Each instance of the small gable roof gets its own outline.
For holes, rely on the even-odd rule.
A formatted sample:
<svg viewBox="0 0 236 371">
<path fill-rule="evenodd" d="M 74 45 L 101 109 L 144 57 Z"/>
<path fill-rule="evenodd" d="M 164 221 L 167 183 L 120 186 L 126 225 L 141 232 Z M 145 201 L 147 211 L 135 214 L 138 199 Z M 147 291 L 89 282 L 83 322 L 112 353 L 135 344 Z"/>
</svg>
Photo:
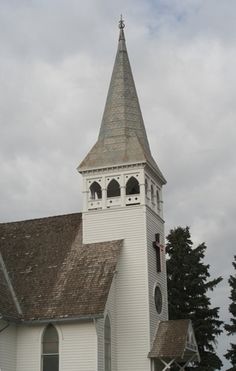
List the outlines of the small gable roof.
<svg viewBox="0 0 236 371">
<path fill-rule="evenodd" d="M 158 326 L 155 338 L 153 343 L 152 348 L 148 356 L 151 358 L 155 358 L 185 360 L 189 358 L 194 354 L 199 358 L 198 350 L 192 326 L 191 321 L 192 320 L 185 319 L 181 320 L 175 320 L 161 321 Z"/>
<path fill-rule="evenodd" d="M 88 318 L 103 314 L 122 244 L 122 240 L 88 244 L 82 244 L 82 213 L 71 214 L 17 222 L 0 224 L 0 250 L 4 264 L 22 314 L 17 310 L 2 269 L 0 269 L 0 314 L 4 317 L 13 317 L 17 320 L 28 321 L 76 318 Z"/>
</svg>

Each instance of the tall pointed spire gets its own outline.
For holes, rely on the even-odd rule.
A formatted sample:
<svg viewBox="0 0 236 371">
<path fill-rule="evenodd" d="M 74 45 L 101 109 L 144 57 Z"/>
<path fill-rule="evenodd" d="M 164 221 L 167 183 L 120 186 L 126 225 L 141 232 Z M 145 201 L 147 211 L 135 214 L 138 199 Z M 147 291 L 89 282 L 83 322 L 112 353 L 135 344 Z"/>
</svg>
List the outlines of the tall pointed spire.
<svg viewBox="0 0 236 371">
<path fill-rule="evenodd" d="M 124 30 L 124 22 L 121 16 L 119 24 L 119 34 L 118 47 L 105 106 L 100 130 L 98 140 L 79 167 L 79 171 L 112 166 L 141 163 L 148 163 L 158 174 L 164 184 L 165 180 L 153 158 L 152 157 L 147 137 L 137 94 L 130 64 L 127 51 Z"/>
</svg>

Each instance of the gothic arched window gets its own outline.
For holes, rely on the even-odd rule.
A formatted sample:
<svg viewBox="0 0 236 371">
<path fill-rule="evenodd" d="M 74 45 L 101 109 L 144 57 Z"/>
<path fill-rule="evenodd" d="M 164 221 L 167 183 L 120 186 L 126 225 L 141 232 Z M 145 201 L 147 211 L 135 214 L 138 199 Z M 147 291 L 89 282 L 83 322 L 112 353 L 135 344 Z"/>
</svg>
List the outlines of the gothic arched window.
<svg viewBox="0 0 236 371">
<path fill-rule="evenodd" d="M 140 193 L 140 189 L 138 180 L 136 178 L 132 177 L 127 181 L 126 186 L 126 195 L 138 194 Z"/>
<path fill-rule="evenodd" d="M 101 186 L 97 183 L 99 182 L 94 181 L 90 187 L 90 199 L 97 200 L 97 199 L 101 199 L 102 197 L 102 191 Z"/>
<path fill-rule="evenodd" d="M 159 213 L 160 209 L 160 196 L 158 191 L 156 191 L 156 200 L 157 210 Z"/>
<path fill-rule="evenodd" d="M 120 186 L 118 182 L 114 179 L 112 179 L 108 185 L 107 190 L 107 195 L 108 199 L 110 197 L 119 197 L 120 195 Z"/>
<path fill-rule="evenodd" d="M 104 355 L 105 367 L 105 371 L 111 371 L 111 328 L 109 316 L 107 315 L 105 320 L 104 329 Z"/>
<path fill-rule="evenodd" d="M 49 324 L 46 328 L 43 334 L 42 343 L 42 371 L 59 371 L 59 343 L 58 334 L 56 329 L 53 325 Z"/>
<path fill-rule="evenodd" d="M 148 182 L 146 178 L 145 180 L 145 193 L 146 197 L 148 193 Z"/>
<path fill-rule="evenodd" d="M 153 185 L 151 185 L 151 199 L 152 203 L 154 199 L 154 192 Z"/>
</svg>

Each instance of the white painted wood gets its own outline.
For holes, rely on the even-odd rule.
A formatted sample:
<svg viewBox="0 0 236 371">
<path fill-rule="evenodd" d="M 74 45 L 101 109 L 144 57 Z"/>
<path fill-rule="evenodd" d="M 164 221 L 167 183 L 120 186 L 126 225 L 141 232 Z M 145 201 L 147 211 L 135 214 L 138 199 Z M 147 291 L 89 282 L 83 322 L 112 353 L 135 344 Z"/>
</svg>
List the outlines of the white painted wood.
<svg viewBox="0 0 236 371">
<path fill-rule="evenodd" d="M 97 371 L 104 371 L 104 319 L 102 318 L 96 320 L 97 341 Z"/>
<path fill-rule="evenodd" d="M 5 329 L 1 332 L 0 333 L 0 370 L 3 371 L 15 371 L 16 369 L 16 329 L 15 325 L 11 325 Z M 2 321 L 0 321 L 0 330 L 4 328 L 6 326 L 6 322 Z"/>
<path fill-rule="evenodd" d="M 88 323 L 68 324 L 60 326 L 62 337 L 60 351 L 61 349 L 60 366 L 60 371 L 93 371 L 97 370 L 97 337 L 96 330 L 94 321 Z"/>
<path fill-rule="evenodd" d="M 16 371 L 40 371 L 41 351 L 41 334 L 43 330 L 43 326 L 19 326 L 17 329 L 17 362 Z"/>
<path fill-rule="evenodd" d="M 55 325 L 58 331 L 59 337 L 59 371 L 81 371 L 97 371 L 97 339 L 96 330 L 94 322 L 86 322 L 84 323 L 73 323 L 69 324 Z M 41 344 L 43 331 L 46 326 L 37 326 L 19 326 L 17 329 L 17 364 L 16 371 L 41 371 Z M 9 369 L 9 371 L 13 371 L 13 369 Z"/>
<path fill-rule="evenodd" d="M 117 348 L 116 325 L 116 275 L 114 276 L 110 290 L 105 310 L 103 319 L 98 319 L 96 324 L 98 340 L 98 371 L 104 371 L 104 323 L 107 315 L 109 315 L 111 326 L 111 355 L 112 371 L 117 371 Z"/>
<path fill-rule="evenodd" d="M 84 174 L 83 187 L 83 211 L 85 212 L 89 210 L 112 208 L 115 208 L 121 206 L 125 207 L 128 204 L 135 204 L 139 203 L 144 204 L 145 195 L 144 182 L 144 166 L 140 165 L 135 166 L 127 166 L 122 168 L 105 169 L 107 170 L 102 169 L 92 172 L 88 174 Z M 127 182 L 131 177 L 135 177 L 139 181 L 140 187 L 140 194 L 136 195 L 129 196 L 129 197 L 125 195 L 125 188 Z M 121 193 L 120 197 L 116 197 L 107 198 L 107 186 L 113 178 L 120 184 Z M 102 199 L 92 200 L 90 197 L 90 187 L 94 181 L 101 185 L 102 189 Z"/>
<path fill-rule="evenodd" d="M 116 311 L 115 328 L 114 327 L 114 319 L 112 318 L 113 335 L 116 330 L 116 337 L 117 371 L 150 371 L 150 362 L 147 356 L 150 349 L 149 302 L 148 291 L 147 258 L 146 225 L 146 207 L 138 205 L 136 206 L 128 206 L 121 208 L 93 211 L 88 212 L 83 214 L 83 231 L 84 243 L 98 242 L 107 240 L 124 239 L 124 246 L 118 263 L 115 288 L 116 293 L 115 302 Z M 111 310 L 111 305 L 107 303 L 107 309 Z"/>
<path fill-rule="evenodd" d="M 162 272 L 157 272 L 156 267 L 156 255 L 155 250 L 153 247 L 153 241 L 155 241 L 155 234 L 160 233 L 160 241 L 164 246 L 164 223 L 162 219 L 148 207 L 146 209 L 146 223 L 148 254 L 148 281 L 149 303 L 150 325 L 150 339 L 151 345 L 155 334 L 158 321 L 163 320 L 168 320 L 168 300 L 167 291 L 166 268 L 166 261 L 164 253 L 162 256 L 162 267 L 164 268 Z M 162 311 L 159 315 L 157 313 L 154 300 L 154 291 L 157 284 L 160 288 L 163 296 L 163 302 Z"/>
<path fill-rule="evenodd" d="M 153 245 L 156 233 L 160 234 L 162 243 L 164 244 L 164 222 L 162 218 L 162 209 L 157 201 L 156 190 L 162 202 L 161 187 L 156 176 L 140 165 L 138 167 L 107 169 L 88 174 L 83 174 L 87 181 L 83 183 L 88 187 L 95 178 L 103 184 L 103 209 L 91 210 L 83 214 L 83 243 L 99 242 L 120 239 L 124 239 L 124 245 L 117 268 L 118 272 L 114 280 L 105 311 L 111 313 L 112 337 L 112 365 L 114 371 L 134 370 L 147 371 L 151 370 L 151 364 L 147 357 L 156 331 L 158 321 L 168 319 L 167 292 L 165 262 L 165 256 L 162 262 L 164 269 L 160 274 L 156 272 L 156 255 Z M 98 343 L 98 371 L 103 370 L 104 363 L 103 344 L 103 331 L 104 321 L 100 319 L 97 323 Z M 113 177 L 120 183 L 122 194 L 115 200 L 110 200 L 106 196 L 106 186 Z M 132 176 L 140 181 L 140 195 L 125 196 L 124 192 L 126 181 Z M 156 284 L 160 286 L 163 296 L 163 308 L 161 313 L 157 315 L 154 299 L 154 292 Z M 145 196 L 145 178 L 148 182 L 148 191 Z M 151 186 L 154 191 L 151 198 Z M 134 205 L 135 201 L 139 205 Z"/>
</svg>

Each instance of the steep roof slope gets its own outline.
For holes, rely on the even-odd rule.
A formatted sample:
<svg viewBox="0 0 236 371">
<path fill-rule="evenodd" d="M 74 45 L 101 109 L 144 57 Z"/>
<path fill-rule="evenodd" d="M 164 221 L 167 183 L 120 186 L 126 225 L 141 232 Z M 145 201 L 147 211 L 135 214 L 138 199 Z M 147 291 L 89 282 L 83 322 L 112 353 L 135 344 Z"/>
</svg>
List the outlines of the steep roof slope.
<svg viewBox="0 0 236 371">
<path fill-rule="evenodd" d="M 146 163 L 154 169 L 162 182 L 166 182 L 163 176 L 151 154 L 147 136 L 139 103 L 128 55 L 125 40 L 124 31 L 122 27 L 120 31 L 118 47 L 105 107 L 98 139 L 96 143 L 85 158 L 77 168 L 80 172 L 96 168 L 100 168 L 119 165 L 142 163 Z"/>
<path fill-rule="evenodd" d="M 58 318 L 76 318 L 99 315 L 103 313 L 113 276 L 115 270 L 122 241 L 115 241 L 84 245 L 82 243 L 82 215 L 79 213 L 32 220 L 0 224 L 0 250 L 10 279 L 23 314 L 22 320 L 32 320 Z M 0 313 L 6 314 L 12 311 L 12 303 L 9 298 L 0 302 Z"/>
<path fill-rule="evenodd" d="M 151 358 L 168 359 L 174 359 L 181 362 L 195 359 L 200 360 L 199 355 L 198 349 L 194 333 L 192 326 L 191 321 L 187 319 L 179 319 L 181 320 L 176 320 L 160 321 L 157 330 L 156 335 L 153 342 L 151 351 L 150 351 L 148 356 Z"/>
<path fill-rule="evenodd" d="M 8 319 L 12 319 L 17 318 L 19 313 L 18 312 L 16 307 L 11 293 L 6 279 L 2 265 L 1 263 L 0 265 L 0 315 Z"/>
</svg>

